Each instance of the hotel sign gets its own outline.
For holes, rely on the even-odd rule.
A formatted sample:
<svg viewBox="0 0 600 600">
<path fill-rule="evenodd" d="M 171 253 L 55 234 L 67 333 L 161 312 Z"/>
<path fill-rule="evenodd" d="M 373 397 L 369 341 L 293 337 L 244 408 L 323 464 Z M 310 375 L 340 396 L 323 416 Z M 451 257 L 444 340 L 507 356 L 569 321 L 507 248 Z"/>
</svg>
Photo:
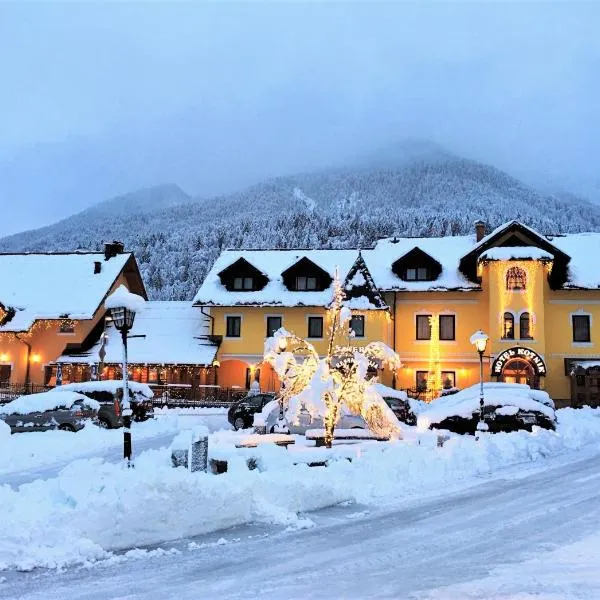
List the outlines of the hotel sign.
<svg viewBox="0 0 600 600">
<path fill-rule="evenodd" d="M 501 375 L 504 367 L 507 362 L 512 359 L 517 358 L 527 361 L 532 365 L 537 375 L 546 375 L 546 366 L 544 360 L 534 350 L 524 347 L 514 347 L 504 351 L 498 355 L 492 364 L 492 375 L 496 376 Z"/>
</svg>

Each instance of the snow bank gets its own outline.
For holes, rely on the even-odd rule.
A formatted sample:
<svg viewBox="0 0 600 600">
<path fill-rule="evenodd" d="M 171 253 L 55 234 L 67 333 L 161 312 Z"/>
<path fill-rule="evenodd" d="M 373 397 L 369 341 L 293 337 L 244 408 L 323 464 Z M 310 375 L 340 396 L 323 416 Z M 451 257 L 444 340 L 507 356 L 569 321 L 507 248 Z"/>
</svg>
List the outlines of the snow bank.
<svg viewBox="0 0 600 600">
<path fill-rule="evenodd" d="M 10 402 L 0 407 L 0 414 L 28 414 L 36 412 L 50 411 L 61 407 L 68 409 L 72 407 L 74 403 L 80 401 L 88 407 L 95 410 L 99 410 L 100 406 L 98 402 L 85 396 L 83 394 L 70 391 L 57 391 L 53 390 L 51 391 L 21 396 Z"/>
<path fill-rule="evenodd" d="M 151 450 L 139 456 L 134 471 L 97 459 L 77 461 L 63 470 L 57 478 L 23 485 L 16 491 L 6 486 L 0 487 L 0 569 L 12 567 L 27 569 L 37 566 L 57 567 L 106 557 L 109 550 L 161 542 L 217 530 L 252 521 L 265 521 L 301 526 L 297 512 L 307 511 L 349 500 L 367 503 L 387 502 L 426 490 L 440 490 L 458 480 L 469 480 L 513 464 L 531 462 L 579 448 L 585 444 L 600 442 L 600 409 L 559 410 L 557 431 L 537 429 L 506 434 L 484 435 L 478 443 L 470 436 L 453 436 L 441 449 L 435 445 L 436 437 L 430 432 L 413 436 L 413 442 L 366 443 L 330 449 L 302 447 L 286 450 L 272 445 L 251 449 L 235 449 L 232 443 L 240 434 L 224 431 L 210 436 L 210 455 L 229 459 L 229 472 L 219 476 L 171 468 L 169 450 Z M 304 463 L 316 460 L 333 460 L 329 467 L 309 467 Z M 249 472 L 245 461 L 250 457 L 255 458 L 258 469 Z"/>
</svg>

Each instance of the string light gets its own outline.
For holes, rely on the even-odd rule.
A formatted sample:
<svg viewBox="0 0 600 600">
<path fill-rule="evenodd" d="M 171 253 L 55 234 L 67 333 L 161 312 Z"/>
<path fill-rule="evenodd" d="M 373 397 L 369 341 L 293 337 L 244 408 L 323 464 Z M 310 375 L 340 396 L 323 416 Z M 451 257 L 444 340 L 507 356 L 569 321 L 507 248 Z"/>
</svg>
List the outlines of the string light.
<svg viewBox="0 0 600 600">
<path fill-rule="evenodd" d="M 426 400 L 430 402 L 438 396 L 442 388 L 441 368 L 440 357 L 439 322 L 438 314 L 429 316 L 430 333 L 429 358 L 427 380 Z"/>
</svg>

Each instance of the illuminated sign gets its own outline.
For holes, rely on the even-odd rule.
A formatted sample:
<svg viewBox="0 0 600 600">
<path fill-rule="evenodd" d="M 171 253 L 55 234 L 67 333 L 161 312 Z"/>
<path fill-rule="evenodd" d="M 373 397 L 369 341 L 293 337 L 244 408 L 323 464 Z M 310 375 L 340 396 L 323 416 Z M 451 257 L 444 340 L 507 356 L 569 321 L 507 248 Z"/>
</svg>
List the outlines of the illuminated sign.
<svg viewBox="0 0 600 600">
<path fill-rule="evenodd" d="M 534 351 L 525 347 L 514 347 L 504 351 L 498 355 L 492 364 L 492 375 L 500 376 L 505 365 L 510 359 L 519 358 L 528 361 L 534 368 L 537 375 L 546 375 L 546 366 L 544 360 Z"/>
</svg>

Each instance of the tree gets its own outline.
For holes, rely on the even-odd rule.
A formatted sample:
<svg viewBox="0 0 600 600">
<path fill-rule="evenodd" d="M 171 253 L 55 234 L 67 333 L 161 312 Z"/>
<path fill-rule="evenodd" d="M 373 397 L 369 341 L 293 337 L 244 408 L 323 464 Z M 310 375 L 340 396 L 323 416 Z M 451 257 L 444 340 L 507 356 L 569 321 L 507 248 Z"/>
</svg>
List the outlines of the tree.
<svg viewBox="0 0 600 600">
<path fill-rule="evenodd" d="M 265 341 L 264 361 L 273 367 L 281 382 L 280 399 L 287 411 L 288 416 L 296 417 L 302 408 L 324 417 L 326 446 L 331 447 L 334 437 L 335 427 L 340 417 L 342 407 L 363 417 L 371 430 L 378 434 L 394 437 L 400 434 L 399 423 L 376 389 L 377 377 L 369 377 L 369 370 L 383 365 L 397 370 L 401 365 L 398 355 L 383 342 L 372 342 L 363 347 L 336 344 L 338 340 L 348 339 L 351 310 L 343 304 L 345 296 L 337 271 L 333 283 L 333 298 L 328 311 L 329 326 L 327 355 L 322 359 L 312 344 L 282 328 Z"/>
</svg>

